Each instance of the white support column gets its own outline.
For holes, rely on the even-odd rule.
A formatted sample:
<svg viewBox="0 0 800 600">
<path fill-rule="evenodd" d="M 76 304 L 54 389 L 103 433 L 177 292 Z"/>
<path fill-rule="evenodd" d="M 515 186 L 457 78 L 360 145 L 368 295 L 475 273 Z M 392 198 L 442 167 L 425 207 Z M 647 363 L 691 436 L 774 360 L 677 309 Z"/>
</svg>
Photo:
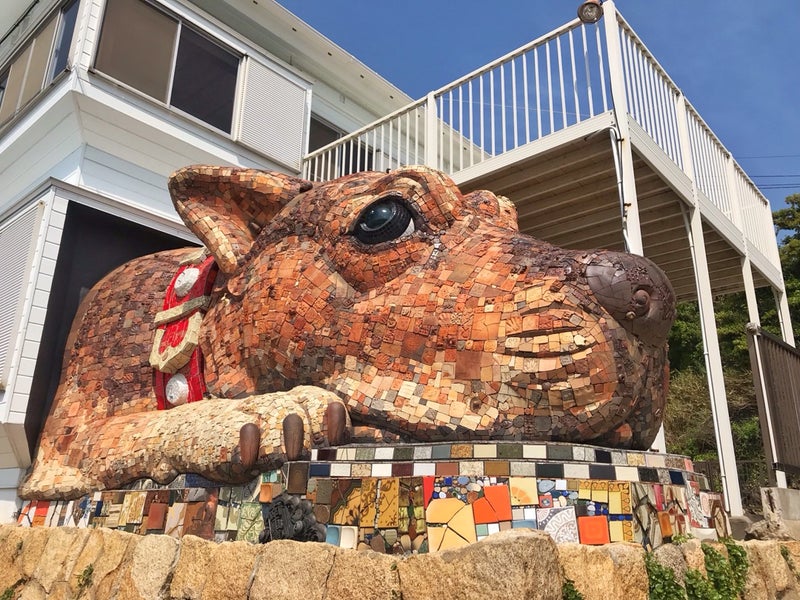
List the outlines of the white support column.
<svg viewBox="0 0 800 600">
<path fill-rule="evenodd" d="M 692 159 L 692 152 L 688 128 L 686 107 L 683 95 L 676 97 L 676 112 L 683 167 L 684 171 L 692 182 L 692 207 L 686 225 L 695 275 L 705 359 L 716 442 L 723 488 L 727 507 L 731 516 L 742 516 L 743 511 L 739 481 L 722 367 L 722 362 L 714 314 L 713 300 L 702 226 Z"/>
<path fill-rule="evenodd" d="M 619 160 L 620 175 L 622 180 L 623 232 L 627 252 L 639 255 L 644 255 L 632 153 L 632 148 L 628 120 L 628 110 L 617 14 L 613 0 L 606 0 L 603 4 L 603 18 L 608 57 L 608 64 L 611 95 L 618 135 Z"/>
<path fill-rule="evenodd" d="M 760 321 L 754 283 L 752 275 L 752 271 L 750 262 L 747 256 L 741 258 L 742 276 L 748 312 L 748 321 L 760 326 Z"/>
<path fill-rule="evenodd" d="M 773 293 L 777 309 L 782 338 L 786 343 L 795 346 L 795 340 L 791 325 L 791 319 L 784 286 L 784 290 L 777 290 L 773 288 Z"/>
<path fill-rule="evenodd" d="M 714 427 L 721 471 L 721 477 L 727 506 L 731 516 L 743 516 L 742 501 L 726 394 L 718 336 L 714 315 L 713 299 L 702 228 L 702 221 L 699 208 L 693 208 L 689 220 L 689 232 L 692 248 L 692 257 L 695 270 L 701 326 Z"/>
</svg>

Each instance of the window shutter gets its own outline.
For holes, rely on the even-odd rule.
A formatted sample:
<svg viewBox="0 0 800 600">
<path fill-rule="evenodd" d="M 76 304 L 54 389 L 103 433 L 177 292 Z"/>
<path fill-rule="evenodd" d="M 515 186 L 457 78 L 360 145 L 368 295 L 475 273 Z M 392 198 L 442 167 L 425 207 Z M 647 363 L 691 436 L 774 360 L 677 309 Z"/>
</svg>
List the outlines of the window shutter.
<svg viewBox="0 0 800 600">
<path fill-rule="evenodd" d="M 304 151 L 305 129 L 307 120 L 307 98 L 309 90 L 257 61 L 247 56 L 245 68 L 245 80 L 239 106 L 239 130 L 238 141 L 292 168 L 300 170 Z"/>
<path fill-rule="evenodd" d="M 11 360 L 14 348 L 13 343 L 19 328 L 19 319 L 25 293 L 25 286 L 29 278 L 30 265 L 35 245 L 35 236 L 40 215 L 39 205 L 35 204 L 0 229 L 0 257 L 2 257 L 2 266 L 0 270 L 0 342 L 0 387 L 5 388 L 7 384 Z"/>
</svg>

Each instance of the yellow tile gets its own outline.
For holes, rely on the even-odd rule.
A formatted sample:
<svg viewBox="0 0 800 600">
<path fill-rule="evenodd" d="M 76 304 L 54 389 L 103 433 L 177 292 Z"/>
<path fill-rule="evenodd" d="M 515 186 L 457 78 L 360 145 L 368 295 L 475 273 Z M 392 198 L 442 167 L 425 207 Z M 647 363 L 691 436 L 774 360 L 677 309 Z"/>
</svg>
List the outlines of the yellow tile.
<svg viewBox="0 0 800 600">
<path fill-rule="evenodd" d="M 623 523 L 622 521 L 609 521 L 609 525 L 610 541 L 615 542 L 625 541 Z"/>
<path fill-rule="evenodd" d="M 612 491 L 608 493 L 608 512 L 611 514 L 623 514 L 622 493 L 618 491 Z"/>
</svg>

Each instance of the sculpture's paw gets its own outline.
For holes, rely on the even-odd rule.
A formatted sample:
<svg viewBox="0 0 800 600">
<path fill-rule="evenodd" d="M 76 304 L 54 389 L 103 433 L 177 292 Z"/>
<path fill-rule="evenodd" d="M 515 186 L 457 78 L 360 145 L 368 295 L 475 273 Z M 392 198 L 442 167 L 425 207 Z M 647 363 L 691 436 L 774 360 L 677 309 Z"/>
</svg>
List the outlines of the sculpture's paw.
<svg viewBox="0 0 800 600">
<path fill-rule="evenodd" d="M 176 407 L 166 411 L 143 412 L 109 418 L 82 432 L 73 442 L 73 449 L 79 449 L 83 460 L 82 468 L 67 465 L 55 452 L 42 453 L 21 490 L 27 498 L 74 498 L 92 491 L 117 488 L 139 478 L 150 478 L 160 483 L 167 483 L 180 473 L 196 473 L 217 481 L 244 482 L 260 471 L 278 468 L 287 460 L 296 460 L 309 455 L 313 447 L 339 444 L 350 436 L 350 422 L 344 403 L 332 392 L 313 387 L 298 387 L 293 390 L 238 399 L 215 398 Z"/>
<path fill-rule="evenodd" d="M 284 460 L 297 460 L 308 454 L 313 447 L 335 446 L 347 441 L 350 436 L 351 426 L 345 403 L 333 393 L 313 386 L 299 386 L 290 391 L 254 396 L 241 400 L 240 411 L 253 416 L 252 427 L 248 424 L 240 428 L 238 455 L 243 467 L 248 468 L 257 465 L 262 468 Z"/>
</svg>

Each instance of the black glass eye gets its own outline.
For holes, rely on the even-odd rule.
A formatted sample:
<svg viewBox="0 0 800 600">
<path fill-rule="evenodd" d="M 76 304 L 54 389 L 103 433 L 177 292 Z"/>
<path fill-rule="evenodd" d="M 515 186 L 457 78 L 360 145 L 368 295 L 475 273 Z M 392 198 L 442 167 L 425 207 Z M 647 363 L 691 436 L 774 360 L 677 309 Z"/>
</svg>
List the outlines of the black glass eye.
<svg viewBox="0 0 800 600">
<path fill-rule="evenodd" d="M 415 230 L 410 209 L 399 199 L 394 197 L 387 197 L 376 202 L 366 208 L 359 217 L 352 234 L 360 241 L 366 244 L 376 244 L 397 239 Z"/>
</svg>

